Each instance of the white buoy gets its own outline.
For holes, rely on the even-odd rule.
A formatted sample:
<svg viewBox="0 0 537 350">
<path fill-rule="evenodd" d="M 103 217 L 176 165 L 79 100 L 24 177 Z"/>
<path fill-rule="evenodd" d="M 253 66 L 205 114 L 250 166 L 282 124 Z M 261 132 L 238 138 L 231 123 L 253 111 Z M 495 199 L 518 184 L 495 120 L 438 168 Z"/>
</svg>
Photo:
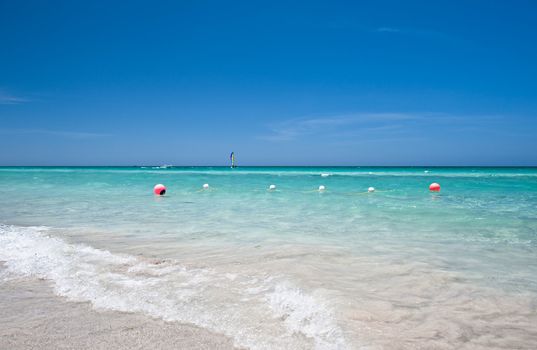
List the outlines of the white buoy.
<svg viewBox="0 0 537 350">
<path fill-rule="evenodd" d="M 276 185 L 272 184 L 269 186 L 269 190 L 275 190 L 276 189 Z"/>
<path fill-rule="evenodd" d="M 321 177 L 327 177 L 331 175 L 327 173 L 323 173 L 322 172 Z"/>
<path fill-rule="evenodd" d="M 373 187 L 369 187 L 368 190 L 368 192 L 374 192 L 375 190 L 375 188 Z"/>
<path fill-rule="evenodd" d="M 320 185 L 318 189 L 320 192 L 325 191 L 325 189 L 326 189 L 324 185 Z"/>
<path fill-rule="evenodd" d="M 205 183 L 207 184 L 203 184 L 203 189 L 209 189 L 209 184 Z"/>
</svg>

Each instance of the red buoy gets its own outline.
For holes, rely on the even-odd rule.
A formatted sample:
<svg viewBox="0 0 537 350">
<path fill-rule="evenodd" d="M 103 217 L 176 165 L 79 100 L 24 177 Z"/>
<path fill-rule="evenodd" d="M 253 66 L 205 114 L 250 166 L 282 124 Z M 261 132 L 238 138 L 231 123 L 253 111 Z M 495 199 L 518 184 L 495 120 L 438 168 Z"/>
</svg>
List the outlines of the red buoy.
<svg viewBox="0 0 537 350">
<path fill-rule="evenodd" d="M 156 186 L 155 184 L 154 191 L 155 195 L 163 196 L 166 192 L 166 187 L 162 184 L 157 184 Z"/>
<path fill-rule="evenodd" d="M 429 187 L 430 191 L 434 191 L 436 192 L 440 191 L 440 185 L 437 183 L 431 183 Z"/>
</svg>

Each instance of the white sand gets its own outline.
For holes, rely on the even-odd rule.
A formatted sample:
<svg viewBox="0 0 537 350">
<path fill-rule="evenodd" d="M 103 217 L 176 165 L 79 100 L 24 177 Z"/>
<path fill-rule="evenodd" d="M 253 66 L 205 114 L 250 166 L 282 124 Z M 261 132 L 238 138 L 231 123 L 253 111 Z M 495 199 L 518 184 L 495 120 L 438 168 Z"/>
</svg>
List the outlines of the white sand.
<svg viewBox="0 0 537 350">
<path fill-rule="evenodd" d="M 95 310 L 87 303 L 68 302 L 62 298 L 55 296 L 47 282 L 27 279 L 20 279 L 15 281 L 0 282 L 0 349 L 234 349 L 231 340 L 225 337 L 194 326 L 177 323 L 166 322 L 138 314 Z"/>
</svg>

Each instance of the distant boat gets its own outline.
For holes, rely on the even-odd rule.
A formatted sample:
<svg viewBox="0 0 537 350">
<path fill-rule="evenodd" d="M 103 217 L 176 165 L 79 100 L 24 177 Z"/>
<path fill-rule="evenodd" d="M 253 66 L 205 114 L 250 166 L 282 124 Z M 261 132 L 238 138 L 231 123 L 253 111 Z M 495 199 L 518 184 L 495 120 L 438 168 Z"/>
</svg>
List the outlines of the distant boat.
<svg viewBox="0 0 537 350">
<path fill-rule="evenodd" d="M 165 169 L 173 167 L 173 165 L 162 165 L 158 168 L 163 169 Z"/>
<path fill-rule="evenodd" d="M 231 152 L 230 157 L 231 164 L 231 168 L 235 168 L 236 167 L 235 162 L 235 157 L 234 152 Z"/>
</svg>

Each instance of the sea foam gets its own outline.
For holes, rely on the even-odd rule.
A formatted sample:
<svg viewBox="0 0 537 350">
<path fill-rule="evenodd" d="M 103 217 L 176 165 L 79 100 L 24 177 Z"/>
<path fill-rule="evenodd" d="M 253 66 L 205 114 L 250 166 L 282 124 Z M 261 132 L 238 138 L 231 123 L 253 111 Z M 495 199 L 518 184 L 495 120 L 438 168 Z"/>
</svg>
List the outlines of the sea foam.
<svg viewBox="0 0 537 350">
<path fill-rule="evenodd" d="M 0 273 L 0 279 L 12 279 L 20 277 L 28 277 L 45 279 L 51 282 L 56 294 L 77 302 L 90 302 L 95 308 L 127 312 L 137 312 L 166 320 L 193 324 L 231 337 L 237 346 L 255 349 L 308 349 L 346 349 L 345 340 L 328 304 L 321 298 L 309 294 L 286 281 L 269 276 L 261 278 L 231 272 L 222 273 L 206 268 L 185 267 L 175 260 L 158 260 L 135 256 L 114 253 L 82 244 L 71 244 L 57 237 L 50 236 L 46 227 L 25 227 L 0 225 L 0 260 L 4 262 L 4 268 Z"/>
</svg>

